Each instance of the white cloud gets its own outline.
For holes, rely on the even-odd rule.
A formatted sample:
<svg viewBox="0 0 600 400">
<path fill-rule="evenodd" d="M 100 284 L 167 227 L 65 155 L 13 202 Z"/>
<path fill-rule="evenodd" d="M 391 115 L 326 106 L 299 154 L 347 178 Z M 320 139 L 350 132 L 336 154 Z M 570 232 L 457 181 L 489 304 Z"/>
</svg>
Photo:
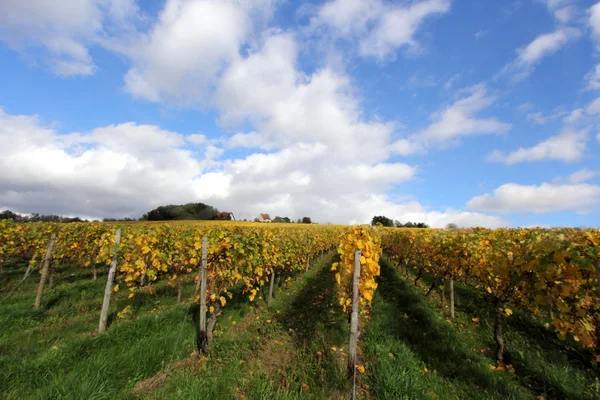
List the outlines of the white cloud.
<svg viewBox="0 0 600 400">
<path fill-rule="evenodd" d="M 573 4 L 573 0 L 538 0 L 545 4 L 548 9 L 560 23 L 567 23 L 573 19 L 576 14 L 577 10 Z"/>
<path fill-rule="evenodd" d="M 584 109 L 580 108 L 579 108 L 572 110 L 567 116 L 563 118 L 563 122 L 566 124 L 570 125 L 574 125 L 581 121 L 584 116 Z"/>
<path fill-rule="evenodd" d="M 484 84 L 479 84 L 460 91 L 467 95 L 451 105 L 431 115 L 434 122 L 423 131 L 416 136 L 429 142 L 437 142 L 444 143 L 461 137 L 485 134 L 501 133 L 510 130 L 511 125 L 497 120 L 494 118 L 477 118 L 477 114 L 481 111 L 491 106 L 494 102 L 495 98 L 488 95 Z"/>
<path fill-rule="evenodd" d="M 600 46 L 600 1 L 594 5 L 588 10 L 589 18 L 588 22 L 591 29 L 592 37 Z"/>
<path fill-rule="evenodd" d="M 600 186 L 583 183 L 575 184 L 556 184 L 543 183 L 539 185 L 524 185 L 513 183 L 507 183 L 494 190 L 493 194 L 488 193 L 473 197 L 467 204 L 468 208 L 481 211 L 504 213 L 518 213 L 522 212 L 539 213 L 545 213 L 571 210 L 580 213 L 587 213 L 600 203 Z"/>
<path fill-rule="evenodd" d="M 444 88 L 447 90 L 451 89 L 457 81 L 461 78 L 461 74 L 459 73 L 458 73 L 454 75 L 444 84 Z"/>
<path fill-rule="evenodd" d="M 269 0 L 249 2 L 240 2 L 233 0 L 167 0 L 156 21 L 146 33 L 139 33 L 134 39 L 109 41 L 105 45 L 124 54 L 131 59 L 132 65 L 125 77 L 125 90 L 134 96 L 154 102 L 165 101 L 189 105 L 206 104 L 215 82 L 224 68 L 239 57 L 240 47 L 250 41 L 254 29 L 269 18 L 273 10 L 273 2 Z"/>
<path fill-rule="evenodd" d="M 576 184 L 579 183 L 585 182 L 593 178 L 599 174 L 599 171 L 595 171 L 585 168 L 572 173 L 568 178 L 569 182 Z"/>
<path fill-rule="evenodd" d="M 482 37 L 486 36 L 489 32 L 490 31 L 485 30 L 481 30 L 475 33 L 475 38 L 478 40 Z"/>
<path fill-rule="evenodd" d="M 521 112 L 526 112 L 533 108 L 535 106 L 531 103 L 523 103 L 518 106 L 518 110 Z"/>
<path fill-rule="evenodd" d="M 557 119 L 565 115 L 567 113 L 564 111 L 557 111 L 552 114 L 546 115 L 545 115 L 541 112 L 531 113 L 527 114 L 527 117 L 528 121 L 533 122 L 536 124 L 540 125 L 544 125 L 549 122 Z"/>
<path fill-rule="evenodd" d="M 513 81 L 518 81 L 526 78 L 532 73 L 536 65 L 540 63 L 542 59 L 556 52 L 564 46 L 570 41 L 577 39 L 580 35 L 579 29 L 563 27 L 554 32 L 540 35 L 525 47 L 517 49 L 517 55 L 516 59 L 504 67 L 501 73 L 510 75 Z"/>
<path fill-rule="evenodd" d="M 553 160 L 567 162 L 573 162 L 578 161 L 583 157 L 586 146 L 587 134 L 585 131 L 579 132 L 567 129 L 558 135 L 549 138 L 529 148 L 520 147 L 520 148 L 507 154 L 497 151 L 492 152 L 488 157 L 488 161 L 496 162 L 500 162 L 511 165 L 523 162 L 531 162 L 547 160 Z"/>
<path fill-rule="evenodd" d="M 265 142 L 272 143 L 275 148 L 283 148 L 296 143 L 320 143 L 333 150 L 330 159 L 344 161 L 360 159 L 367 159 L 374 163 L 385 160 L 390 154 L 387 144 L 391 142 L 394 124 L 375 119 L 369 120 L 363 117 L 361 108 L 348 77 L 329 68 L 325 68 L 307 76 L 296 68 L 296 61 L 298 48 L 293 35 L 285 33 L 267 35 L 261 49 L 252 53 L 246 58 L 237 60 L 224 72 L 217 91 L 217 103 L 221 111 L 221 122 L 227 126 L 235 126 L 248 120 L 264 137 Z"/>
<path fill-rule="evenodd" d="M 203 169 L 203 163 L 195 159 L 190 152 L 184 148 L 184 137 L 176 133 L 163 130 L 155 126 L 127 123 L 98 128 L 86 133 L 59 134 L 55 130 L 43 126 L 36 117 L 8 114 L 0 110 L 0 139 L 4 145 L 0 148 L 0 205 L 19 211 L 94 216 L 140 216 L 143 211 L 162 204 L 191 201 L 197 198 L 192 186 Z"/>
<path fill-rule="evenodd" d="M 586 109 L 587 114 L 593 115 L 597 115 L 600 114 L 600 97 L 596 98 L 596 99 L 589 103 Z"/>
<path fill-rule="evenodd" d="M 596 90 L 600 89 L 600 64 L 597 64 L 590 72 L 586 74 L 585 78 L 587 82 L 586 90 Z"/>
<path fill-rule="evenodd" d="M 273 144 L 268 141 L 263 134 L 256 132 L 249 132 L 247 133 L 237 133 L 232 136 L 228 138 L 223 139 L 224 145 L 230 148 L 238 148 L 261 149 L 268 150 L 273 148 Z"/>
<path fill-rule="evenodd" d="M 366 223 L 376 214 L 389 215 L 399 219 L 425 222 L 433 226 L 444 226 L 451 221 L 466 226 L 503 226 L 508 224 L 500 218 L 480 213 L 449 209 L 441 211 L 425 208 L 415 201 L 397 201 L 384 194 L 391 188 L 414 177 L 418 169 L 404 163 L 383 161 L 371 163 L 365 158 L 344 161 L 333 157 L 330 148 L 319 142 L 297 143 L 267 154 L 255 153 L 240 159 L 221 160 L 222 149 L 206 141 L 201 134 L 183 135 L 161 129 L 153 125 L 142 125 L 131 122 L 101 127 L 88 132 L 62 134 L 42 124 L 35 116 L 11 115 L 0 110 L 0 140 L 4 145 L 0 149 L 0 207 L 20 212 L 35 212 L 96 217 L 136 217 L 159 205 L 201 201 L 235 213 L 238 218 L 252 218 L 261 212 L 294 217 L 311 216 L 315 221 L 345 223 L 353 222 Z M 197 151 L 188 149 L 188 143 L 196 144 Z"/>
<path fill-rule="evenodd" d="M 89 53 L 89 47 L 95 44 L 100 37 L 115 32 L 127 31 L 134 25 L 140 15 L 134 0 L 63 0 L 56 2 L 41 0 L 3 0 L 0 16 L 0 39 L 19 52 L 31 54 L 45 64 L 54 73 L 61 76 L 86 75 L 94 74 L 97 69 Z"/>
<path fill-rule="evenodd" d="M 311 20 L 311 30 L 316 31 L 325 28 L 335 37 L 341 37 L 357 41 L 359 54 L 363 56 L 371 56 L 381 60 L 393 58 L 396 50 L 406 46 L 414 48 L 419 46 L 415 36 L 420 27 L 429 16 L 446 13 L 450 10 L 450 0 L 422 0 L 413 2 L 409 4 L 396 4 L 385 2 L 381 0 L 333 0 L 326 3 L 317 10 L 316 14 Z"/>
</svg>

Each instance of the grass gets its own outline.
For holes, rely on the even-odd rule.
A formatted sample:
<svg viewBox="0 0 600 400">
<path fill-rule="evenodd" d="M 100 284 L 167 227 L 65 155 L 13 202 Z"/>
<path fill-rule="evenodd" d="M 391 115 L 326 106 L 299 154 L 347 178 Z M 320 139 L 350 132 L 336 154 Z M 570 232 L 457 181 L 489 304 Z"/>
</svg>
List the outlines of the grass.
<svg viewBox="0 0 600 400">
<path fill-rule="evenodd" d="M 346 375 L 348 320 L 336 307 L 335 281 L 329 265 L 336 259 L 332 252 L 318 259 L 310 270 L 282 285 L 270 307 L 259 297 L 252 304 L 237 293 L 227 304 L 218 322 L 208 355 L 200 357 L 195 352 L 198 306 L 190 306 L 194 288 L 190 276 L 184 287 L 183 297 L 188 304 L 176 304 L 176 289 L 160 282 L 128 299 L 126 290 L 117 292 L 112 303 L 109 329 L 101 335 L 95 335 L 106 277 L 103 273 L 96 282 L 91 280 L 91 274 L 67 266 L 59 268 L 54 277 L 54 287 L 46 290 L 40 310 L 32 309 L 39 277 L 38 271 L 20 284 L 26 265 L 18 260 L 4 265 L 0 280 L 0 399 L 347 399 L 352 387 Z M 456 318 L 450 322 L 439 305 L 439 293 L 435 291 L 427 298 L 424 293 L 431 283 L 431 277 L 422 277 L 419 287 L 401 277 L 387 261 L 381 260 L 381 275 L 369 319 L 363 318 L 359 346 L 359 364 L 366 366 L 366 372 L 357 376 L 357 391 L 359 399 L 600 399 L 600 383 L 590 368 L 589 355 L 573 342 L 563 342 L 543 327 L 544 320 L 518 310 L 505 321 L 506 363 L 512 365 L 515 373 L 493 370 L 492 304 L 477 290 L 456 283 Z M 131 309 L 124 319 L 116 316 L 127 307 Z"/>
<path fill-rule="evenodd" d="M 367 381 L 371 395 L 379 399 L 439 398 L 444 399 L 594 399 L 599 397 L 598 380 L 581 360 L 585 358 L 577 349 L 559 341 L 539 323 L 523 312 L 508 319 L 505 331 L 507 364 L 512 364 L 514 372 L 492 370 L 494 345 L 491 326 L 493 307 L 482 294 L 471 288 L 456 284 L 457 316 L 453 322 L 446 318 L 439 307 L 437 296 L 433 294 L 427 298 L 423 295 L 430 283 L 426 279 L 421 288 L 415 287 L 411 280 L 403 280 L 387 261 L 382 260 L 379 286 L 372 306 L 372 318 L 362 343 L 363 354 L 368 363 Z"/>
<path fill-rule="evenodd" d="M 91 280 L 91 274 L 67 267 L 60 268 L 55 272 L 53 288 L 46 289 L 40 309 L 34 311 L 33 306 L 39 275 L 37 271 L 21 284 L 26 265 L 22 262 L 14 262 L 3 267 L 0 295 L 0 397 L 8 399 L 121 399 L 136 398 L 133 389 L 162 373 L 166 379 L 162 388 L 150 386 L 150 391 L 137 393 L 143 398 L 263 398 L 269 396 L 279 398 L 295 398 L 310 397 L 330 398 L 346 384 L 341 353 L 336 355 L 330 348 L 334 345 L 340 346 L 344 338 L 345 321 L 343 316 L 332 312 L 334 279 L 329 271 L 331 253 L 316 263 L 312 270 L 283 286 L 270 308 L 261 299 L 252 305 L 239 296 L 228 302 L 217 325 L 209 356 L 201 359 L 194 358 L 197 307 L 176 303 L 176 289 L 163 283 L 152 285 L 152 291 L 139 291 L 133 299 L 127 299 L 127 290 L 115 293 L 112 303 L 109 329 L 101 335 L 93 334 L 97 326 L 106 277 L 103 273 L 96 282 Z M 184 287 L 183 298 L 190 299 L 195 286 L 188 281 Z M 116 314 L 129 306 L 132 311 L 123 319 L 117 318 Z M 163 372 L 173 360 L 173 369 L 168 376 Z"/>
<path fill-rule="evenodd" d="M 223 326 L 223 332 L 214 343 L 207 359 L 199 361 L 197 366 L 177 371 L 168 377 L 163 387 L 146 396 L 151 399 L 314 399 L 347 398 L 350 389 L 345 370 L 346 353 L 342 349 L 347 342 L 348 330 L 346 315 L 334 311 L 334 275 L 329 271 L 332 260 L 330 256 L 296 280 L 283 294 L 275 299 L 270 307 L 262 307 L 252 310 L 245 318 L 233 325 Z"/>
</svg>

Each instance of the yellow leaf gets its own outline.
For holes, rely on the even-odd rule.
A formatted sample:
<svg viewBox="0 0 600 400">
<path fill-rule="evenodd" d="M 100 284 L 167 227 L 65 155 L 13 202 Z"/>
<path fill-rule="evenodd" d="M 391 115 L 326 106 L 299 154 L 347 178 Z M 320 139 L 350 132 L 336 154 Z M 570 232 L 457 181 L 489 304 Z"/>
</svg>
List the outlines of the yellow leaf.
<svg viewBox="0 0 600 400">
<path fill-rule="evenodd" d="M 505 311 L 504 309 L 506 316 L 509 316 L 513 314 L 512 310 L 508 308 L 505 308 Z"/>
<path fill-rule="evenodd" d="M 113 289 L 114 292 L 118 292 L 119 290 L 119 285 L 116 285 Z"/>
<path fill-rule="evenodd" d="M 221 296 L 219 299 L 219 300 L 221 304 L 221 306 L 225 306 L 226 302 L 226 301 L 225 297 Z"/>
<path fill-rule="evenodd" d="M 212 313 L 214 313 L 214 306 L 210 306 L 209 308 L 209 312 Z"/>
<path fill-rule="evenodd" d="M 355 368 L 362 374 L 366 373 L 365 372 L 365 367 L 361 365 L 359 365 Z"/>
</svg>

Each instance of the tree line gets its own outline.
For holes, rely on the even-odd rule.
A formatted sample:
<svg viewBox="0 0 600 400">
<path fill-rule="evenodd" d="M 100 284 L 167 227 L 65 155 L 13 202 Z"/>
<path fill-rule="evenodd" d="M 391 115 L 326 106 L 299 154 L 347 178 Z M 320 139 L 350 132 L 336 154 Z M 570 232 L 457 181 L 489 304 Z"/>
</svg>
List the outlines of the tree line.
<svg viewBox="0 0 600 400">
<path fill-rule="evenodd" d="M 410 222 L 402 223 L 397 220 L 393 220 L 387 217 L 383 216 L 374 216 L 371 221 L 371 225 L 376 226 L 374 225 L 380 224 L 386 227 L 409 228 L 429 228 L 429 225 L 423 222 Z"/>
</svg>

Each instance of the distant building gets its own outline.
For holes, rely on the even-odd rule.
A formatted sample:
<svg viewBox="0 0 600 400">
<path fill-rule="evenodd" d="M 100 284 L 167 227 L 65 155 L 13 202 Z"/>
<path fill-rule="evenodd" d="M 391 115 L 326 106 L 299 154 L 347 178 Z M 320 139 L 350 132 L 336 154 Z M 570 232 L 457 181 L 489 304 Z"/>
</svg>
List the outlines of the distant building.
<svg viewBox="0 0 600 400">
<path fill-rule="evenodd" d="M 259 214 L 258 220 L 260 221 L 258 222 L 265 222 L 269 223 L 273 221 L 271 219 L 269 215 L 270 214 Z"/>
<path fill-rule="evenodd" d="M 235 218 L 232 212 L 218 212 L 216 218 L 218 220 L 235 220 Z"/>
</svg>

